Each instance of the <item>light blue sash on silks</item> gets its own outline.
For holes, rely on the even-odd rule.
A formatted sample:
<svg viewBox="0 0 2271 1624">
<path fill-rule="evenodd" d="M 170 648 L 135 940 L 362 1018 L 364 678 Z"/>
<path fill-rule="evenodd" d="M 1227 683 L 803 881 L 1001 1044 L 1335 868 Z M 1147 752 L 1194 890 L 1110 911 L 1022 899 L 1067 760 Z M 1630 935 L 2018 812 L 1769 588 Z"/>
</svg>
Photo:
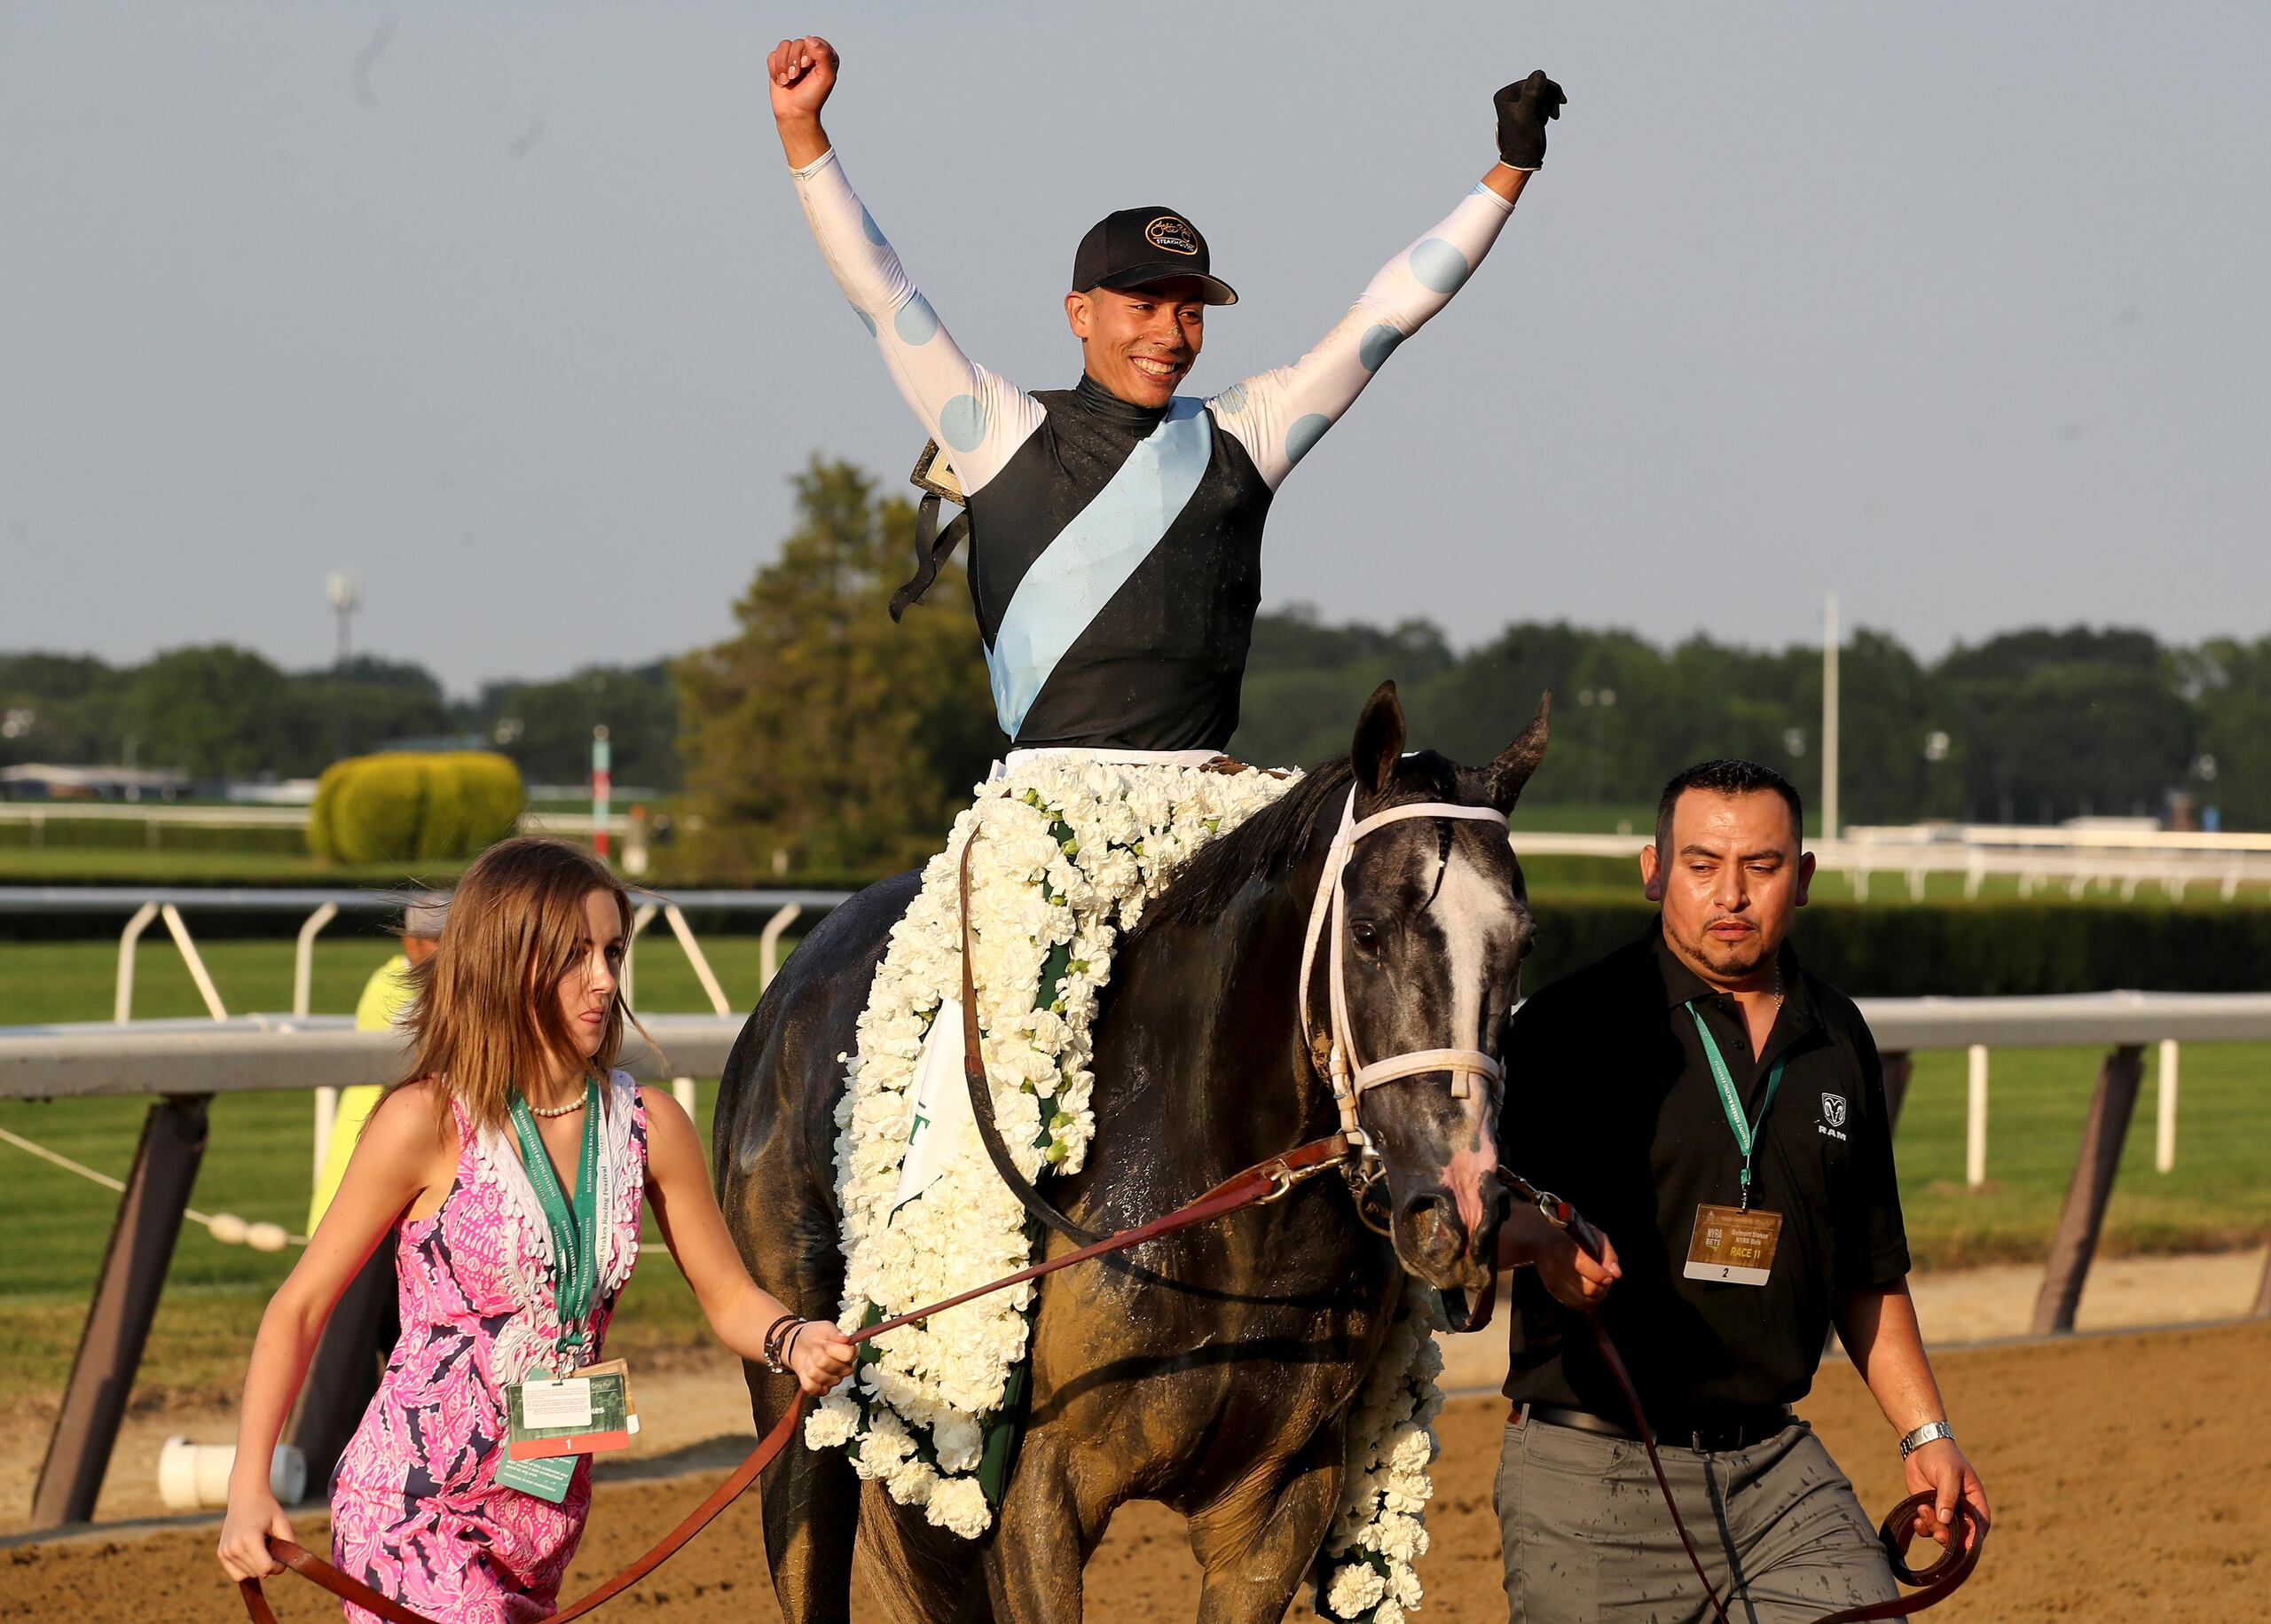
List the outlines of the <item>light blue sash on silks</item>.
<svg viewBox="0 0 2271 1624">
<path fill-rule="evenodd" d="M 1013 741 L 1026 712 L 1065 654 L 1162 539 L 1197 490 L 1211 456 L 1211 434 L 1203 400 L 1177 396 L 1155 430 L 1137 445 L 1111 480 L 1051 542 L 1022 577 L 986 654 L 1000 726 Z"/>
</svg>

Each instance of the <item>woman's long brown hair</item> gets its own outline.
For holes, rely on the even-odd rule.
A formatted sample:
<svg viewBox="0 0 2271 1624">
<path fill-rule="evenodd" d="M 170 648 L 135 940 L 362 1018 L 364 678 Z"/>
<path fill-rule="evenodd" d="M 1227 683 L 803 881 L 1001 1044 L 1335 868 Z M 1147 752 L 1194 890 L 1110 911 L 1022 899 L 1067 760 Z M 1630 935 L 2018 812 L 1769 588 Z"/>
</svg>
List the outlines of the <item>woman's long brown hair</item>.
<svg viewBox="0 0 2271 1624">
<path fill-rule="evenodd" d="M 416 994 L 403 1019 L 413 1037 L 412 1064 L 397 1087 L 421 1079 L 436 1079 L 436 1106 L 446 1119 L 448 1100 L 455 1098 L 481 1126 L 501 1129 L 509 1119 L 509 1096 L 517 1081 L 546 1076 L 558 1057 L 578 1050 L 555 990 L 586 954 L 585 901 L 594 890 L 612 895 L 626 945 L 633 921 L 630 896 L 602 859 L 578 847 L 553 839 L 521 836 L 491 847 L 467 869 L 454 890 L 436 952 L 409 973 Z M 618 985 L 591 1068 L 604 1077 L 615 1063 L 629 1015 Z"/>
</svg>

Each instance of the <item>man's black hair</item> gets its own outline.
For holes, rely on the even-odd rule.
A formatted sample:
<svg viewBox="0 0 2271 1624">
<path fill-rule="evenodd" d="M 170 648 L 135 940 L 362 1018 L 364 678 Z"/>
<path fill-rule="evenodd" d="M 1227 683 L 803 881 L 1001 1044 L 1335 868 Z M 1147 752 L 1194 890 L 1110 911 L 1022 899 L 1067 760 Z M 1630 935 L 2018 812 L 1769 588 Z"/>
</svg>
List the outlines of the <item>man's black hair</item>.
<svg viewBox="0 0 2271 1624">
<path fill-rule="evenodd" d="M 1780 796 L 1788 808 L 1794 836 L 1803 847 L 1803 804 L 1799 791 L 1783 775 L 1763 765 L 1736 758 L 1718 758 L 1694 765 L 1674 775 L 1665 786 L 1659 801 L 1655 842 L 1660 861 L 1670 860 L 1669 844 L 1675 805 L 1686 790 L 1697 789 L 1732 796 L 1767 789 Z"/>
</svg>

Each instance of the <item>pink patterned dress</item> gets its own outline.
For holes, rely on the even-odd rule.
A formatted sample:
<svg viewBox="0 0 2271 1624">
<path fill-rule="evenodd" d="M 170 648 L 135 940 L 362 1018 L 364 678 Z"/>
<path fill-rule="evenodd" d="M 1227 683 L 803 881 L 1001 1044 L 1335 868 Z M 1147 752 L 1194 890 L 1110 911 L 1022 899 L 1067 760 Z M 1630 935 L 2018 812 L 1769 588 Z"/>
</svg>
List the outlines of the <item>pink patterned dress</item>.
<svg viewBox="0 0 2271 1624">
<path fill-rule="evenodd" d="M 377 1391 L 332 1478 L 333 1562 L 346 1573 L 444 1624 L 530 1624 L 553 1615 L 562 1576 L 579 1541 L 590 1502 L 590 1459 L 582 1462 L 563 1503 L 556 1505 L 492 1480 L 504 1455 L 504 1386 L 557 1361 L 551 1234 L 509 1131 L 476 1130 L 461 1106 L 453 1106 L 461 1142 L 455 1182 L 438 1212 L 398 1227 L 397 1270 L 401 1334 Z M 645 1180 L 648 1118 L 635 1084 L 619 1071 L 601 1090 L 605 1105 L 598 1185 L 600 1283 L 593 1316 L 593 1361 L 636 1257 Z M 350 1604 L 346 1616 L 362 1624 L 373 1615 Z"/>
</svg>

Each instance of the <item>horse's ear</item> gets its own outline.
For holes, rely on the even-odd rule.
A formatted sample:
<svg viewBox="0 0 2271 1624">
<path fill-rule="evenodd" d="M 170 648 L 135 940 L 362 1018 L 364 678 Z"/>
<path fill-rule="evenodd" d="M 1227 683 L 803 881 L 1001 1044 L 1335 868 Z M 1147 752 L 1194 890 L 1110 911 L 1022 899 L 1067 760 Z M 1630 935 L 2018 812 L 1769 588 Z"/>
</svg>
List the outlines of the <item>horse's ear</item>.
<svg viewBox="0 0 2271 1624">
<path fill-rule="evenodd" d="M 1490 804 L 1504 812 L 1511 812 L 1522 788 L 1539 765 L 1546 750 L 1550 729 L 1551 690 L 1544 693 L 1527 727 L 1485 771 L 1484 793 Z"/>
<path fill-rule="evenodd" d="M 1356 782 L 1374 796 L 1383 792 L 1393 780 L 1405 744 L 1406 726 L 1394 681 L 1383 681 L 1370 697 L 1356 726 L 1350 757 Z"/>
</svg>

